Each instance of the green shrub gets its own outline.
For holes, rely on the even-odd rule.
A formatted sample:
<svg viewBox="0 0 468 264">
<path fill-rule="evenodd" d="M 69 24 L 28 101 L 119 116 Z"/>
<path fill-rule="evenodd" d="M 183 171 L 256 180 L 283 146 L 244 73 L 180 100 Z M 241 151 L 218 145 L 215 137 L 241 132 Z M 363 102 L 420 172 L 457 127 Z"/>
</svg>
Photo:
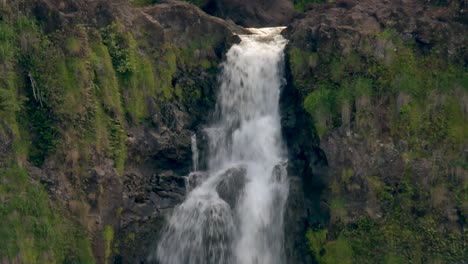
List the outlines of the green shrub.
<svg viewBox="0 0 468 264">
<path fill-rule="evenodd" d="M 132 57 L 130 53 L 129 33 L 127 34 L 124 33 L 121 28 L 118 24 L 113 24 L 106 27 L 101 30 L 101 33 L 104 44 L 106 45 L 112 58 L 112 62 L 117 73 L 124 75 L 134 72 L 135 68 L 135 58 Z"/>
<path fill-rule="evenodd" d="M 334 126 L 334 118 L 336 117 L 337 113 L 335 106 L 336 104 L 336 94 L 335 90 L 327 86 L 323 85 L 318 87 L 318 89 L 311 93 L 307 96 L 304 102 L 304 107 L 307 112 L 313 117 L 316 129 L 319 136 L 322 137 L 328 130 Z"/>
<path fill-rule="evenodd" d="M 319 264 L 331 264 L 352 263 L 353 257 L 353 251 L 349 242 L 345 237 L 341 235 L 335 240 L 331 241 L 327 240 L 328 231 L 325 229 L 315 231 L 311 229 L 309 229 L 306 236 L 307 237 L 310 249 L 314 256 L 316 260 Z"/>
<path fill-rule="evenodd" d="M 434 161 L 429 184 L 443 184 L 445 191 L 443 195 L 444 206 L 433 201 L 435 194 L 421 183 L 427 181 L 410 175 L 412 166 L 405 169 L 404 178 L 393 181 L 383 175 L 377 176 L 368 182 L 378 210 L 357 221 L 351 217 L 353 206 L 346 207 L 348 193 L 346 179 L 352 174 L 345 170 L 341 171 L 342 181 L 334 179 L 329 185 L 329 197 L 331 220 L 326 229 L 308 231 L 307 236 L 311 250 L 318 263 L 333 263 L 334 259 L 326 256 L 339 256 L 333 252 L 333 245 L 340 248 L 355 263 L 423 263 L 433 261 L 456 263 L 468 258 L 467 253 L 461 249 L 465 247 L 466 233 L 454 227 L 464 226 L 466 216 L 462 208 L 466 207 L 466 185 L 457 177 L 448 176 L 453 167 L 466 167 L 460 156 L 467 143 L 468 133 L 466 106 L 468 73 L 466 66 L 449 62 L 438 54 L 420 54 L 413 44 L 404 42 L 394 30 L 386 30 L 369 41 L 384 41 L 386 46 L 384 58 L 376 57 L 369 51 L 366 58 L 357 56 L 321 54 L 314 71 L 310 74 L 305 50 L 293 49 L 288 53 L 294 84 L 304 99 L 304 108 L 312 117 L 317 133 L 322 137 L 343 122 L 337 112 L 351 109 L 351 129 L 370 142 L 389 138 L 393 142 L 406 142 L 405 152 L 401 156 L 407 165 L 418 159 Z M 447 220 L 448 207 L 457 211 L 457 220 Z M 342 118 L 349 118 L 343 113 Z M 368 134 L 371 129 L 377 130 Z"/>
<path fill-rule="evenodd" d="M 31 136 L 31 143 L 29 151 L 29 160 L 36 166 L 41 166 L 49 155 L 55 148 L 57 144 L 57 137 L 58 132 L 56 126 L 56 121 L 52 118 L 53 114 L 48 106 L 40 106 L 40 104 L 32 99 L 29 100 L 26 106 L 26 111 L 22 116 L 22 123 L 23 127 L 27 128 Z"/>
</svg>

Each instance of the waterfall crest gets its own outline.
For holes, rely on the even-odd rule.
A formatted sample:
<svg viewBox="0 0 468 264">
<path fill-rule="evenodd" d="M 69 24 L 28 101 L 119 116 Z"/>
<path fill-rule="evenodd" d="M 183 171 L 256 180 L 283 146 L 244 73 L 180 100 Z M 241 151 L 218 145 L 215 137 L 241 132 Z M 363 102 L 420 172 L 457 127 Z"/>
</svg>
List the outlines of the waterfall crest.
<svg viewBox="0 0 468 264">
<path fill-rule="evenodd" d="M 235 45 L 228 51 L 226 61 L 222 64 L 221 83 L 216 111 L 217 119 L 212 126 L 206 129 L 209 143 L 208 170 L 205 177 L 198 186 L 194 187 L 182 204 L 177 207 L 169 218 L 154 255 L 149 258 L 163 264 L 216 264 L 220 263 L 233 264 L 277 264 L 284 263 L 283 234 L 283 212 L 288 193 L 288 184 L 286 172 L 286 152 L 282 142 L 279 109 L 280 88 L 284 83 L 283 73 L 284 55 L 283 51 L 287 41 L 279 34 L 283 28 L 250 29 L 252 35 L 240 35 L 241 43 Z"/>
</svg>

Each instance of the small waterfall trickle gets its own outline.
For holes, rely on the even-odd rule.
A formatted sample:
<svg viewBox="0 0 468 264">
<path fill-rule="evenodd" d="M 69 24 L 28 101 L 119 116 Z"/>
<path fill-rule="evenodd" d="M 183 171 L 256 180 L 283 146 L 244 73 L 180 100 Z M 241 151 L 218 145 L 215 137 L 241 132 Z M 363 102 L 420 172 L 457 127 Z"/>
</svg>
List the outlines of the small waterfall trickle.
<svg viewBox="0 0 468 264">
<path fill-rule="evenodd" d="M 197 172 L 198 170 L 198 163 L 199 158 L 197 142 L 197 137 L 195 133 L 191 136 L 191 142 L 192 160 L 192 170 L 193 172 Z"/>
<path fill-rule="evenodd" d="M 286 172 L 286 152 L 282 141 L 279 110 L 280 87 L 284 84 L 283 78 L 284 48 L 287 42 L 280 33 L 283 28 L 264 28 L 262 29 L 249 29 L 253 34 L 240 36 L 242 41 L 228 50 L 226 62 L 222 66 L 221 82 L 216 112 L 219 119 L 205 131 L 208 137 L 208 171 L 203 172 L 204 176 L 190 192 L 183 203 L 174 209 L 160 238 L 156 252 L 148 260 L 163 264 L 281 264 L 285 262 L 283 243 L 284 238 L 283 221 L 284 208 L 288 194 L 288 182 Z M 192 138 L 193 172 L 198 170 L 198 152 L 195 134 Z"/>
</svg>

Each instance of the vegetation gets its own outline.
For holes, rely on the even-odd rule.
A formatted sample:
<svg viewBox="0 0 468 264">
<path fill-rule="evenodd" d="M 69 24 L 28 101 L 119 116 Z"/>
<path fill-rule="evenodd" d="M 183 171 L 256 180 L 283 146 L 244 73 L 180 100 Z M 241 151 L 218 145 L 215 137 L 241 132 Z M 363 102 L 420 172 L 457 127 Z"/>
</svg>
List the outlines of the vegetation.
<svg viewBox="0 0 468 264">
<path fill-rule="evenodd" d="M 105 258 L 106 258 L 105 262 L 108 263 L 108 260 L 111 255 L 112 251 L 112 244 L 114 237 L 114 231 L 111 225 L 106 225 L 103 231 L 103 236 L 105 243 Z"/>
<path fill-rule="evenodd" d="M 2 260 L 7 262 L 38 263 L 94 263 L 89 241 L 83 231 L 79 229 L 78 225 L 67 219 L 56 209 L 51 209 L 48 195 L 40 184 L 31 182 L 25 170 L 16 165 L 6 169 L 0 169 L 0 218 L 3 222 L 0 226 L 0 253 Z"/>
<path fill-rule="evenodd" d="M 391 140 L 395 143 L 404 141 L 406 152 L 400 154 L 405 163 L 402 179 L 395 179 L 382 175 L 361 175 L 356 172 L 359 168 L 350 167 L 331 177 L 326 196 L 331 221 L 324 226 L 318 224 L 311 227 L 306 236 L 312 253 L 318 263 L 396 263 L 460 263 L 468 258 L 465 248 L 467 238 L 466 227 L 466 201 L 468 190 L 461 176 L 449 171 L 459 167 L 466 168 L 465 158 L 459 158 L 468 142 L 468 118 L 465 111 L 466 103 L 468 69 L 464 65 L 451 62 L 440 56 L 437 45 L 430 54 L 419 52 L 415 44 L 402 41 L 394 30 L 386 30 L 367 42 L 378 41 L 385 43 L 382 57 L 375 56 L 371 53 L 323 54 L 292 48 L 288 52 L 294 84 L 304 98 L 304 107 L 313 120 L 317 133 L 322 140 L 341 128 L 356 134 L 368 145 L 377 140 Z M 367 185 L 371 189 L 358 191 L 367 193 L 366 201 L 380 211 L 366 213 L 358 220 L 351 216 L 356 208 L 347 202 L 353 199 L 352 189 Z M 415 170 L 417 162 L 437 159 L 441 159 L 434 165 L 430 176 L 421 178 Z"/>
<path fill-rule="evenodd" d="M 321 3 L 330 2 L 326 0 L 293 0 L 294 6 L 297 11 L 303 12 L 307 10 L 307 8 L 308 4 L 313 3 Z"/>
<path fill-rule="evenodd" d="M 81 25 L 70 26 L 63 30 L 46 33 L 33 17 L 4 9 L 0 8 L 0 155 L 0 262 L 43 263 L 94 263 L 88 235 L 85 230 L 90 227 L 88 198 L 83 191 L 94 183 L 90 182 L 90 169 L 95 166 L 96 159 L 113 161 L 116 177 L 123 175 L 127 161 L 127 131 L 129 126 L 148 124 L 155 113 L 169 101 L 187 105 L 195 105 L 207 99 L 202 96 L 202 89 L 205 83 L 187 82 L 188 77 L 181 78 L 181 74 L 199 77 L 201 71 L 217 71 L 217 63 L 207 58 L 216 58 L 213 47 L 215 41 L 210 38 L 195 39 L 182 48 L 163 42 L 159 47 L 149 46 L 145 38 L 135 36 L 116 22 L 99 30 Z M 49 199 L 48 185 L 70 184 L 73 190 L 69 193 L 70 202 L 56 201 L 54 196 Z M 108 260 L 114 252 L 111 246 L 118 247 L 118 242 L 113 242 L 114 232 L 110 226 L 105 226 L 102 236 L 106 246 L 104 254 Z M 31 170 L 42 173 L 49 172 L 56 175 L 57 171 L 66 183 L 57 183 L 53 177 L 46 177 L 47 187 L 40 183 L 39 175 L 27 175 Z M 105 185 L 98 183 L 98 191 L 92 194 L 98 202 L 107 190 Z M 138 6 L 156 1 L 134 1 Z"/>
<path fill-rule="evenodd" d="M 356 54 L 330 59 L 320 58 L 321 65 L 326 65 L 328 73 L 313 81 L 309 78 L 308 71 L 317 61 L 315 53 L 308 54 L 294 48 L 290 52 L 292 72 L 295 76 L 294 82 L 301 92 L 307 95 L 303 105 L 315 120 L 320 136 L 324 135 L 329 129 L 341 126 L 343 122 L 341 115 L 343 99 L 351 102 L 356 109 L 354 116 L 358 119 L 372 114 L 368 112 L 372 107 L 372 100 L 376 98 L 388 97 L 390 99 L 388 113 L 392 113 L 391 120 L 392 135 L 397 138 L 407 137 L 414 148 L 419 148 L 429 145 L 441 143 L 466 143 L 468 127 L 462 112 L 463 102 L 459 96 L 466 92 L 467 71 L 463 66 L 449 65 L 436 55 L 418 57 L 411 46 L 400 44 L 394 51 L 389 51 L 390 63 L 383 62 L 373 58 L 365 58 Z"/>
<path fill-rule="evenodd" d="M 147 6 L 159 3 L 161 1 L 159 0 L 132 0 L 130 1 L 133 5 L 142 7 L 143 6 Z M 201 8 L 206 5 L 208 1 L 206 0 L 185 0 L 185 1 L 193 4 Z"/>
<path fill-rule="evenodd" d="M 41 31 L 34 21 L 24 16 L 20 16 L 11 21 L 7 20 L 0 21 L 0 70 L 2 78 L 0 78 L 0 116 L 2 120 L 0 127 L 0 137 L 12 139 L 11 152 L 1 153 L 0 172 L 0 228 L 0 254 L 2 262 L 41 263 L 94 263 L 89 241 L 86 235 L 79 225 L 68 218 L 61 207 L 53 206 L 43 186 L 30 178 L 23 165 L 28 158 L 35 166 L 41 166 L 46 158 L 55 150 L 58 139 L 57 113 L 54 108 L 56 101 L 52 100 L 53 91 L 44 88 L 50 77 L 38 73 L 45 73 L 47 69 L 39 69 L 40 60 L 46 55 L 50 41 L 42 35 Z M 69 49 L 75 48 L 69 43 Z"/>
</svg>

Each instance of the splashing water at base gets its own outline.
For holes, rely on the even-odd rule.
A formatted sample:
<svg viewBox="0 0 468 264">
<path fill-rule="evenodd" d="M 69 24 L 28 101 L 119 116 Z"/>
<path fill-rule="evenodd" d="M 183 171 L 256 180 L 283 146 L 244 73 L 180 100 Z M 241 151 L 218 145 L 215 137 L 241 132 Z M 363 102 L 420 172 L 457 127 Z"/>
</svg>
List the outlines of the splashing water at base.
<svg viewBox="0 0 468 264">
<path fill-rule="evenodd" d="M 253 35 L 241 35 L 241 42 L 230 49 L 220 77 L 221 83 L 217 107 L 218 120 L 206 131 L 209 139 L 208 176 L 202 183 L 191 191 L 184 202 L 174 210 L 161 237 L 155 254 L 148 259 L 165 264 L 220 264 L 277 264 L 284 263 L 283 236 L 283 212 L 288 193 L 285 156 L 281 134 L 279 110 L 279 100 L 280 88 L 284 83 L 283 78 L 284 48 L 287 41 L 279 34 L 283 28 L 264 28 L 260 29 L 249 29 Z"/>
</svg>

